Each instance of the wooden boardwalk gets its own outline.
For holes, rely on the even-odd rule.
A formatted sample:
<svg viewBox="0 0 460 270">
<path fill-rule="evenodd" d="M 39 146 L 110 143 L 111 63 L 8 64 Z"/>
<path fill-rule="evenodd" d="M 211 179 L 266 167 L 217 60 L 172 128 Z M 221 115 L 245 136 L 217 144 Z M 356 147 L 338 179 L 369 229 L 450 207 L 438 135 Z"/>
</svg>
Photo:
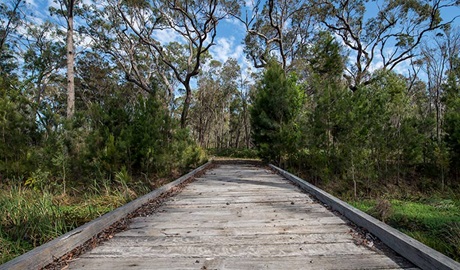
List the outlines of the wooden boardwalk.
<svg viewBox="0 0 460 270">
<path fill-rule="evenodd" d="M 275 269 L 408 269 L 414 267 L 401 257 L 389 255 L 373 247 L 371 242 L 357 244 L 359 239 L 353 229 L 345 221 L 314 201 L 306 194 L 285 179 L 269 170 L 249 165 L 219 165 L 190 184 L 179 194 L 165 202 L 154 215 L 134 219 L 127 230 L 116 235 L 108 241 L 76 259 L 69 265 L 69 269 Z"/>
</svg>

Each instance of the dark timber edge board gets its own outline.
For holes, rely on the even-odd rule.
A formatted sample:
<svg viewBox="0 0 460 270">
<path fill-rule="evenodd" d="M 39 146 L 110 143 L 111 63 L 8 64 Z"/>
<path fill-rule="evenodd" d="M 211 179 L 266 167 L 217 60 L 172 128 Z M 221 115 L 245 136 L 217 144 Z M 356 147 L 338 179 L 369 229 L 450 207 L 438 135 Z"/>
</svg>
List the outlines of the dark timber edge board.
<svg viewBox="0 0 460 270">
<path fill-rule="evenodd" d="M 159 197 L 173 188 L 180 185 L 198 173 L 203 171 L 209 167 L 212 162 L 207 163 L 170 183 L 163 186 L 106 214 L 75 229 L 57 238 L 34 249 L 0 266 L 0 270 L 9 269 L 39 269 L 53 262 L 54 258 L 59 258 L 71 251 L 116 222 L 122 219 L 146 203 Z"/>
<path fill-rule="evenodd" d="M 289 180 L 300 186 L 304 190 L 314 196 L 320 201 L 340 213 L 360 227 L 364 228 L 377 237 L 384 243 L 398 253 L 422 269 L 435 269 L 439 270 L 450 269 L 460 269 L 460 263 L 459 263 L 435 250 L 406 235 L 382 222 L 374 218 L 312 185 L 300 178 L 275 166 L 270 164 L 271 168 Z"/>
</svg>

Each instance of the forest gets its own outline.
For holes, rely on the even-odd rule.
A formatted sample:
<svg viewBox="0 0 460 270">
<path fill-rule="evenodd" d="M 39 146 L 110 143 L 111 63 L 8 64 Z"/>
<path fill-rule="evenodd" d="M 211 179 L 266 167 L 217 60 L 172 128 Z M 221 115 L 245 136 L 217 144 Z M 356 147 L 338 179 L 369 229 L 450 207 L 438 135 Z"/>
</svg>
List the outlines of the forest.
<svg viewBox="0 0 460 270">
<path fill-rule="evenodd" d="M 212 156 L 258 158 L 289 170 L 327 191 L 455 259 L 460 260 L 460 31 L 459 25 L 460 0 L 355 0 L 268 0 L 264 1 L 218 0 L 63 0 L 43 1 L 5 0 L 0 3 L 0 226 L 0 263 L 5 262 L 147 192 L 204 163 Z M 214 50 L 221 36 L 226 34 L 225 24 L 242 29 L 242 57 L 220 61 Z"/>
</svg>

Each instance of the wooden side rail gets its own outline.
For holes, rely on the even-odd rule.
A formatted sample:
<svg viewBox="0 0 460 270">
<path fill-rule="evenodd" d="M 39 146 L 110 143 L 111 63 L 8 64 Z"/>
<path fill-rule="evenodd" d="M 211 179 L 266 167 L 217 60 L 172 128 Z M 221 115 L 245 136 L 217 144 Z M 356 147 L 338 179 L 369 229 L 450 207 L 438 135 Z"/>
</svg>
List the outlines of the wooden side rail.
<svg viewBox="0 0 460 270">
<path fill-rule="evenodd" d="M 80 246 L 113 224 L 122 219 L 142 206 L 150 201 L 160 197 L 163 194 L 169 191 L 173 188 L 180 185 L 192 177 L 208 168 L 212 162 L 207 163 L 170 183 L 163 186 L 104 215 L 77 228 L 57 238 L 34 249 L 0 266 L 0 270 L 13 269 L 37 269 L 42 268 L 53 262 L 55 258 L 60 258 L 74 249 Z"/>
<path fill-rule="evenodd" d="M 423 269 L 438 269 L 436 270 L 460 269 L 460 263 L 406 235 L 382 222 L 359 210 L 309 183 L 290 173 L 270 164 L 272 169 L 291 181 L 310 194 L 314 196 L 320 201 L 341 214 L 357 225 L 367 230 L 396 252 L 410 261 L 417 266 Z"/>
</svg>

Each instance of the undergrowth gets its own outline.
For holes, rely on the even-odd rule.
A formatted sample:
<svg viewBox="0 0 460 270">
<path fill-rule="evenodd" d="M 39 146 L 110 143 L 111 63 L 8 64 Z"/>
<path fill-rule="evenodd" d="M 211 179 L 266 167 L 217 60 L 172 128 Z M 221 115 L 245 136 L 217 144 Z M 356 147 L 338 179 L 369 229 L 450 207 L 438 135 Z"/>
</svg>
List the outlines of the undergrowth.
<svg viewBox="0 0 460 270">
<path fill-rule="evenodd" d="M 85 191 L 73 189 L 71 192 L 54 194 L 47 190 L 40 190 L 18 184 L 3 188 L 0 192 L 0 208 L 4 214 L 0 216 L 0 264 L 4 263 L 71 230 L 108 212 L 148 192 L 149 187 L 138 185 L 131 188 L 125 184 L 106 185 L 105 188 L 93 187 Z"/>
<path fill-rule="evenodd" d="M 389 203 L 388 215 L 385 220 L 386 223 L 425 244 L 460 262 L 460 200 L 440 198 L 432 198 L 427 199 L 421 199 L 414 201 L 393 199 L 388 201 Z M 382 220 L 382 214 L 379 208 L 379 204 L 378 200 L 363 200 L 351 202 L 352 205 L 369 214 Z"/>
</svg>

